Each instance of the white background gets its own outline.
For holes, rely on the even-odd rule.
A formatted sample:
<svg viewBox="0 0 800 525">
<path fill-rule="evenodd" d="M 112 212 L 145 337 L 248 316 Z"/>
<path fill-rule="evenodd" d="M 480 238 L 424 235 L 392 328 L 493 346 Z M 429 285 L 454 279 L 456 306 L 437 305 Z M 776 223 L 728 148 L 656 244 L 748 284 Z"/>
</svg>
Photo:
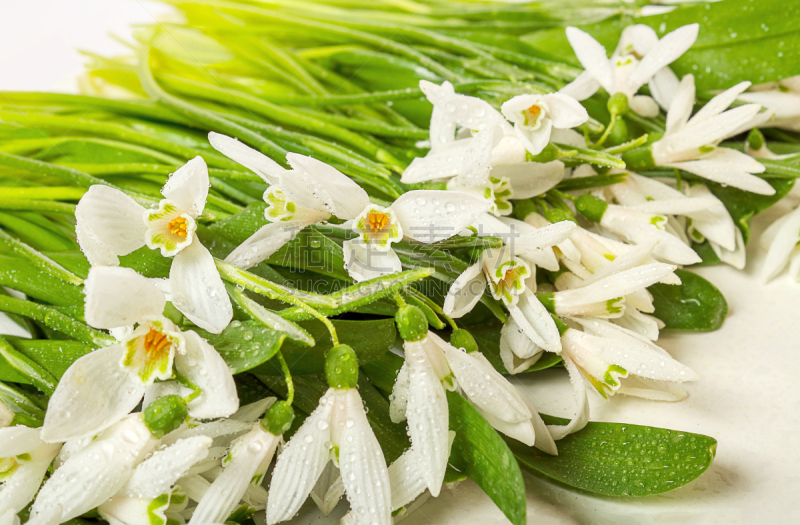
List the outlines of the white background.
<svg viewBox="0 0 800 525">
<path fill-rule="evenodd" d="M 690 397 L 679 404 L 658 403 L 619 396 L 606 403 L 596 395 L 591 399 L 593 420 L 645 424 L 702 433 L 719 440 L 716 462 L 701 478 L 687 486 L 663 495 L 626 501 L 586 496 L 528 476 L 528 522 L 534 524 L 676 524 L 799 523 L 800 461 L 800 285 L 783 276 L 765 287 L 757 277 L 763 257 L 754 241 L 748 249 L 748 267 L 743 273 L 723 266 L 696 270 L 720 288 L 729 302 L 730 314 L 722 330 L 706 334 L 664 334 L 660 343 L 679 360 L 694 369 L 702 379 L 689 387 Z M 149 23 L 168 10 L 155 2 L 131 0 L 0 0 L 0 90 L 75 90 L 74 76 L 81 71 L 82 59 L 76 47 L 108 55 L 125 49 L 107 35 L 111 32 L 126 37 L 132 24 Z M 507 523 L 504 517 L 475 485 L 468 482 L 429 501 L 403 521 L 408 525 L 481 523 Z M 572 396 L 565 372 L 547 371 L 522 380 L 540 411 L 566 417 L 572 414 Z M 754 237 L 784 209 L 781 205 L 754 220 Z M 318 514 L 304 512 L 296 521 L 319 523 Z"/>
</svg>

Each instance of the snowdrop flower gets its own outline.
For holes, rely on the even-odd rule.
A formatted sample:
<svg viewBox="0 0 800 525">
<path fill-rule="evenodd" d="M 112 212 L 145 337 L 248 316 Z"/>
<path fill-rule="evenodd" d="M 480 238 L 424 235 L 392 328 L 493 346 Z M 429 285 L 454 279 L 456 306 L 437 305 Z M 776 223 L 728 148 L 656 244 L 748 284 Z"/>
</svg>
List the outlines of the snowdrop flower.
<svg viewBox="0 0 800 525">
<path fill-rule="evenodd" d="M 287 154 L 286 159 L 292 170 L 287 170 L 265 155 L 228 136 L 210 132 L 209 141 L 213 147 L 223 154 L 259 175 L 269 186 L 264 195 L 265 202 L 269 205 L 265 211 L 265 217 L 271 223 L 262 227 L 225 258 L 227 262 L 246 269 L 263 261 L 288 242 L 304 227 L 327 220 L 334 216 L 343 220 L 355 219 L 370 203 L 369 197 L 365 191 L 348 177 L 329 165 L 311 157 L 292 153 Z"/>
<path fill-rule="evenodd" d="M 568 323 L 578 328 L 566 327 L 562 335 L 562 357 L 569 374 L 578 406 L 576 416 L 567 426 L 549 426 L 552 437 L 557 440 L 584 427 L 588 419 L 589 411 L 584 379 L 605 399 L 618 393 L 662 401 L 677 401 L 686 398 L 686 392 L 675 384 L 699 379 L 695 372 L 673 359 L 664 350 L 637 334 L 603 320 L 577 318 L 568 318 Z"/>
<path fill-rule="evenodd" d="M 600 86 L 610 95 L 621 93 L 627 97 L 629 107 L 635 112 L 646 117 L 655 117 L 659 111 L 658 105 L 651 97 L 636 94 L 645 83 L 650 83 L 651 93 L 664 107 L 668 107 L 677 84 L 675 76 L 667 66 L 678 58 L 691 47 L 696 40 L 699 28 L 699 24 L 691 24 L 676 29 L 659 40 L 652 29 L 643 25 L 630 26 L 623 31 L 617 48 L 609 60 L 605 48 L 586 32 L 574 27 L 567 27 L 566 32 L 568 40 L 585 71 L 561 92 L 583 100 L 593 95 Z"/>
<path fill-rule="evenodd" d="M 702 260 L 686 242 L 668 231 L 668 220 L 666 216 L 658 214 L 606 203 L 600 198 L 589 193 L 579 196 L 575 203 L 577 210 L 586 218 L 600 226 L 603 230 L 608 231 L 632 243 L 641 244 L 657 243 L 653 251 L 656 257 L 674 264 L 695 264 Z"/>
<path fill-rule="evenodd" d="M 158 440 L 143 422 L 141 414 L 134 413 L 119 421 L 84 448 L 70 457 L 65 463 L 58 468 L 42 487 L 31 509 L 30 525 L 53 525 L 67 521 L 101 505 L 125 486 L 135 467 L 143 457 L 157 446 Z"/>
<path fill-rule="evenodd" d="M 800 281 L 800 243 L 800 206 L 777 220 L 765 230 L 761 237 L 760 243 L 763 249 L 768 250 L 762 273 L 763 280 L 767 282 L 773 279 L 789 264 L 789 273 L 796 280 Z"/>
<path fill-rule="evenodd" d="M 268 413 L 262 421 L 255 424 L 249 432 L 236 440 L 231 447 L 230 453 L 225 459 L 223 470 L 203 495 L 191 518 L 190 524 L 223 523 L 244 496 L 249 487 L 260 485 L 281 439 L 281 435 L 288 430 L 294 417 L 294 413 L 290 405 L 283 400 L 271 405 Z"/>
<path fill-rule="evenodd" d="M 130 525 L 149 523 L 153 525 L 166 525 L 171 520 L 180 520 L 180 513 L 188 503 L 187 497 L 174 487 L 177 481 L 187 473 L 193 465 L 201 461 L 207 456 L 212 439 L 205 436 L 197 436 L 178 440 L 173 444 L 155 452 L 135 467 L 130 477 L 120 491 L 98 507 L 98 514 L 109 522 Z"/>
<path fill-rule="evenodd" d="M 238 409 L 238 400 L 234 380 L 225 362 L 211 345 L 193 331 L 182 332 L 168 319 L 161 315 L 167 300 L 152 281 L 127 268 L 115 267 L 94 267 L 85 282 L 85 317 L 88 324 L 98 329 L 115 329 L 136 324 L 136 328 L 122 336 L 118 344 L 93 351 L 74 362 L 62 378 L 50 400 L 42 431 L 42 439 L 50 443 L 91 436 L 119 421 L 138 405 L 148 387 L 158 379 L 165 381 L 171 379 L 176 372 L 199 389 L 201 393 L 188 404 L 190 416 L 201 418 L 227 417 Z"/>
<path fill-rule="evenodd" d="M 60 448 L 60 444 L 51 444 L 45 443 L 39 438 L 40 430 L 24 426 L 0 427 L 0 487 L 0 515 L 10 510 L 14 515 L 25 508 L 37 492 L 49 467 Z"/>
<path fill-rule="evenodd" d="M 459 140 L 443 151 L 434 153 L 432 149 L 425 157 L 416 157 L 402 175 L 401 182 L 409 184 L 438 180 L 446 180 L 448 190 L 468 192 L 488 200 L 494 204 L 491 211 L 495 215 L 507 215 L 511 213 L 510 199 L 525 199 L 544 193 L 563 179 L 565 171 L 563 162 L 557 160 L 545 163 L 524 162 L 524 157 L 518 162 L 511 163 L 504 153 L 505 146 L 502 127 L 495 124 L 481 130 L 473 137 Z"/>
<path fill-rule="evenodd" d="M 726 110 L 731 103 L 749 86 L 750 82 L 743 82 L 714 97 L 692 117 L 691 114 L 695 99 L 694 77 L 687 74 L 682 80 L 667 115 L 666 132 L 663 138 L 652 145 L 652 157 L 656 166 L 677 168 L 724 185 L 729 185 L 743 190 L 771 196 L 776 191 L 763 179 L 752 174 L 765 172 L 764 166 L 749 156 L 735 150 L 718 146 L 719 142 L 761 123 L 770 113 L 758 115 L 761 105 L 749 104 Z"/>
<path fill-rule="evenodd" d="M 748 103 L 758 104 L 774 112 L 774 117 L 761 125 L 764 126 L 772 126 L 795 131 L 800 131 L 800 75 L 784 79 L 776 83 L 765 84 L 754 86 L 746 92 L 739 94 L 738 99 Z"/>
<path fill-rule="evenodd" d="M 330 387 L 320 400 L 317 408 L 309 415 L 278 457 L 270 485 L 266 517 L 270 525 L 291 519 L 298 511 L 331 460 L 339 469 L 343 486 L 357 523 L 391 524 L 391 494 L 388 472 L 380 446 L 371 429 L 357 388 L 358 370 L 357 358 L 353 350 L 345 345 L 338 345 L 331 349 L 326 359 L 326 376 Z"/>
<path fill-rule="evenodd" d="M 370 203 L 359 213 L 352 223 L 352 229 L 359 237 L 343 242 L 345 268 L 357 282 L 388 274 L 399 272 L 402 268 L 400 260 L 390 245 L 406 237 L 427 244 L 438 242 L 454 236 L 491 208 L 491 202 L 464 192 L 433 190 L 417 190 L 407 192 L 394 201 L 388 208 Z"/>
<path fill-rule="evenodd" d="M 505 102 L 502 106 L 501 110 L 504 116 L 514 124 L 515 131 L 528 152 L 534 155 L 538 155 L 550 141 L 552 128 L 567 129 L 576 127 L 588 121 L 588 114 L 581 104 L 570 95 L 563 93 L 554 93 L 543 95 L 530 94 L 516 96 Z"/>
<path fill-rule="evenodd" d="M 197 219 L 204 209 L 208 195 L 209 179 L 206 165 L 201 157 L 196 157 L 172 174 L 161 191 L 164 197 L 157 209 L 146 209 L 121 191 L 102 185 L 93 185 L 80 200 L 76 209 L 76 232 L 80 247 L 92 265 L 119 266 L 119 257 L 147 245 L 150 249 L 159 250 L 164 257 L 175 257 L 170 269 L 170 288 L 174 305 L 195 324 L 213 333 L 220 333 L 232 318 L 232 306 L 211 255 L 196 236 Z"/>
</svg>

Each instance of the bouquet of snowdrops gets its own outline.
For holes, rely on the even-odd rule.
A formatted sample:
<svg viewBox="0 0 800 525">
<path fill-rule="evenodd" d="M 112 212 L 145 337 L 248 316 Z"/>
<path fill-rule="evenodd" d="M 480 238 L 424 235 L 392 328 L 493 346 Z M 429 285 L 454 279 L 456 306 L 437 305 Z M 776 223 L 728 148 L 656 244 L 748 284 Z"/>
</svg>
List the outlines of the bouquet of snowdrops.
<svg viewBox="0 0 800 525">
<path fill-rule="evenodd" d="M 389 524 L 426 492 L 436 498 L 444 485 L 472 478 L 514 524 L 526 523 L 523 469 L 582 490 L 608 496 L 643 496 L 677 488 L 702 475 L 714 458 L 716 440 L 705 435 L 627 424 L 590 422 L 588 396 L 625 394 L 662 402 L 680 402 L 699 375 L 658 347 L 659 330 L 711 331 L 722 326 L 728 307 L 719 290 L 684 266 L 719 263 L 744 268 L 750 217 L 791 194 L 800 166 L 800 66 L 795 59 L 800 36 L 791 26 L 799 6 L 741 0 L 674 6 L 590 2 L 517 4 L 432 0 L 172 1 L 178 15 L 136 31 L 129 57 L 91 56 L 80 94 L 3 93 L 0 98 L 0 307 L 17 326 L 17 335 L 0 335 L 0 523 L 60 524 L 279 523 L 294 517 L 309 496 L 325 516 L 346 496 L 348 524 Z M 542 414 L 510 377 L 560 366 L 574 389 L 575 416 L 567 420 Z M 787 267 L 800 278 L 800 208 L 764 233 L 767 280 Z"/>
</svg>

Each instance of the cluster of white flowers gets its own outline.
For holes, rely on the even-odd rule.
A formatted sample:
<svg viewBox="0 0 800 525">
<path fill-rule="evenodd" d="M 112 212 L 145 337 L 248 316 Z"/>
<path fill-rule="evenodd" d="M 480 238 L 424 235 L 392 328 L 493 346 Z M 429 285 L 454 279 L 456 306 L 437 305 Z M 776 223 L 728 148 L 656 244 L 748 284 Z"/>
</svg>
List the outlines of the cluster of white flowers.
<svg viewBox="0 0 800 525">
<path fill-rule="evenodd" d="M 759 174 L 766 169 L 756 158 L 776 158 L 765 146 L 742 152 L 719 145 L 724 140 L 758 125 L 796 126 L 800 105 L 797 78 L 753 89 L 745 82 L 717 95 L 692 116 L 696 93 L 692 74 L 679 79 L 667 66 L 693 45 L 699 27 L 693 23 L 658 39 L 653 29 L 639 25 L 627 28 L 610 60 L 603 47 L 585 32 L 569 27 L 566 33 L 585 72 L 558 93 L 517 95 L 496 108 L 479 98 L 459 94 L 451 83 L 419 82 L 433 108 L 428 155 L 414 160 L 402 174 L 401 182 L 420 186 L 391 202 L 375 201 L 352 179 L 320 160 L 289 152 L 287 169 L 235 139 L 211 132 L 212 147 L 260 176 L 269 185 L 264 195 L 266 224 L 229 254 L 225 261 L 246 270 L 267 259 L 309 225 L 328 223 L 348 231 L 342 247 L 346 270 L 358 282 L 402 271 L 403 265 L 392 244 L 411 241 L 431 245 L 460 235 L 502 238 L 502 246 L 487 249 L 451 283 L 442 307 L 443 315 L 458 320 L 489 296 L 504 306 L 510 316 L 501 333 L 500 356 L 508 374 L 524 372 L 548 351 L 562 357 L 577 399 L 576 416 L 567 426 L 546 426 L 533 406 L 457 327 L 449 343 L 428 329 L 403 333 L 405 362 L 398 374 L 390 400 L 391 419 L 407 425 L 412 447 L 388 467 L 368 420 L 354 377 L 352 349 L 335 345 L 328 359 L 341 359 L 318 406 L 284 445 L 282 436 L 293 419 L 286 402 L 269 398 L 241 408 L 233 376 L 220 354 L 195 331 L 164 316 L 168 300 L 195 326 L 217 335 L 233 318 L 233 307 L 213 256 L 197 237 L 210 187 L 204 159 L 195 157 L 168 179 L 157 207 L 151 210 L 112 186 L 93 185 L 77 205 L 77 239 L 92 268 L 85 283 L 85 320 L 89 326 L 109 331 L 118 341 L 81 357 L 66 371 L 50 400 L 42 429 L 10 425 L 12 417 L 0 403 L 0 524 L 11 523 L 30 502 L 32 525 L 57 525 L 95 509 L 111 524 L 223 523 L 237 509 L 264 513 L 269 525 L 293 518 L 310 494 L 325 514 L 346 494 L 352 509 L 345 522 L 389 524 L 392 514 L 426 491 L 439 495 L 450 455 L 447 391 L 459 391 L 498 432 L 554 455 L 557 440 L 584 427 L 589 417 L 586 383 L 604 399 L 617 393 L 674 402 L 688 395 L 679 385 L 698 376 L 655 344 L 661 328 L 648 287 L 657 283 L 681 284 L 675 269 L 701 260 L 691 246 L 707 241 L 720 260 L 740 269 L 745 265 L 744 239 L 726 207 L 703 182 L 651 178 L 621 168 L 605 172 L 622 182 L 567 194 L 553 189 L 563 180 L 597 176 L 599 168 L 540 157 L 547 147 L 587 149 L 586 137 L 576 130 L 590 119 L 580 102 L 602 88 L 626 110 L 651 118 L 666 111 L 666 133 L 647 147 L 650 166 L 679 170 L 713 182 L 765 195 L 776 192 Z M 800 279 L 800 207 L 776 222 L 761 239 L 768 249 L 765 275 L 771 279 L 787 265 Z M 120 258 L 144 246 L 173 258 L 168 280 L 148 279 L 120 265 Z M 268 491 L 261 485 L 276 452 L 277 458 Z M 513 201 L 534 202 L 524 215 Z M 559 203 L 539 199 L 552 189 Z M 651 96 L 638 93 L 647 84 Z"/>
</svg>

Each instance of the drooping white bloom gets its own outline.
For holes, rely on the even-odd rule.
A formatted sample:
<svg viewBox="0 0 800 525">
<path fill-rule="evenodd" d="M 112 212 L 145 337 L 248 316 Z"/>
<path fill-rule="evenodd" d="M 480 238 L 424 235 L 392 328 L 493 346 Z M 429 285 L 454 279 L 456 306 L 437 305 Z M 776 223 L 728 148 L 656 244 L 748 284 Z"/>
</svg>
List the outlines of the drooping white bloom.
<svg viewBox="0 0 800 525">
<path fill-rule="evenodd" d="M 534 155 L 540 154 L 550 141 L 552 129 L 569 129 L 579 126 L 588 120 L 588 114 L 581 104 L 570 95 L 563 93 L 555 93 L 544 95 L 520 95 L 512 98 L 503 104 L 501 110 L 504 116 L 514 124 L 514 129 L 528 152 Z"/>
<path fill-rule="evenodd" d="M 269 186 L 264 195 L 265 202 L 269 205 L 265 211 L 265 217 L 271 223 L 262 227 L 225 258 L 227 262 L 246 269 L 263 261 L 288 242 L 305 226 L 328 220 L 332 215 L 343 220 L 355 219 L 370 203 L 369 196 L 358 184 L 331 166 L 314 158 L 294 153 L 288 153 L 286 159 L 292 170 L 287 170 L 265 155 L 230 137 L 213 132 L 209 134 L 209 141 L 213 147 L 223 154 L 259 175 Z"/>
<path fill-rule="evenodd" d="M 50 465 L 60 448 L 60 444 L 49 444 L 42 441 L 39 436 L 40 430 L 23 426 L 0 427 L 0 516 L 10 509 L 15 514 L 25 508 L 37 492 Z"/>
<path fill-rule="evenodd" d="M 355 280 L 360 281 L 401 271 L 401 261 L 390 245 L 405 238 L 428 244 L 445 240 L 457 234 L 491 208 L 491 202 L 465 192 L 433 190 L 417 190 L 406 192 L 387 207 L 369 204 L 358 214 L 351 227 L 359 236 L 343 243 L 345 267 Z"/>
<path fill-rule="evenodd" d="M 667 66 L 677 59 L 693 45 L 697 37 L 699 24 L 692 24 L 680 27 L 659 40 L 654 30 L 645 25 L 637 24 L 626 28 L 622 33 L 617 47 L 610 59 L 606 58 L 606 49 L 589 34 L 575 27 L 567 27 L 566 32 L 568 40 L 585 71 L 573 82 L 560 91 L 581 101 L 593 95 L 600 86 L 610 95 L 621 93 L 627 96 L 631 109 L 642 116 L 653 117 L 659 113 L 658 106 L 651 97 L 636 94 L 644 84 L 648 83 L 654 98 L 665 108 L 669 107 L 678 84 L 676 77 Z"/>
<path fill-rule="evenodd" d="M 757 125 L 770 116 L 769 112 L 758 114 L 762 107 L 757 104 L 749 104 L 726 110 L 731 103 L 749 86 L 750 82 L 743 82 L 717 95 L 692 117 L 695 98 L 694 77 L 689 74 L 683 78 L 667 115 L 666 133 L 662 139 L 652 145 L 653 160 L 657 166 L 677 168 L 721 184 L 729 185 L 743 190 L 766 195 L 774 194 L 775 190 L 763 179 L 752 174 L 765 172 L 764 166 L 751 157 L 735 150 L 717 146 L 721 141 Z"/>
<path fill-rule="evenodd" d="M 232 306 L 211 255 L 198 239 L 196 233 L 198 216 L 202 213 L 208 196 L 209 178 L 206 165 L 201 157 L 196 157 L 172 174 L 161 191 L 164 197 L 157 209 L 146 209 L 121 191 L 102 185 L 92 186 L 80 200 L 75 212 L 77 238 L 82 250 L 92 265 L 119 266 L 119 256 L 128 254 L 145 245 L 154 250 L 159 249 L 164 257 L 174 257 L 170 270 L 170 288 L 174 305 L 195 324 L 213 333 L 220 333 L 232 318 Z"/>
<path fill-rule="evenodd" d="M 745 102 L 758 104 L 774 112 L 774 117 L 760 125 L 778 127 L 794 131 L 800 131 L 800 75 L 784 79 L 776 83 L 765 84 L 754 86 L 749 90 L 739 95 L 738 99 Z"/>
<path fill-rule="evenodd" d="M 460 389 L 466 397 L 486 419 L 497 430 L 530 446 L 546 444 L 549 436 L 542 435 L 538 439 L 536 432 L 539 418 L 512 384 L 496 370 L 480 351 L 469 353 L 446 342 L 434 333 L 429 332 L 421 341 L 404 343 L 405 362 L 398 375 L 390 401 L 390 415 L 394 422 L 408 421 L 408 431 L 419 462 L 420 475 L 433 496 L 438 496 L 446 468 L 449 448 L 447 443 L 448 411 L 445 390 Z"/>
<path fill-rule="evenodd" d="M 338 466 L 345 493 L 353 510 L 357 523 L 391 524 L 391 494 L 388 472 L 380 446 L 367 420 L 362 400 L 356 388 L 338 389 L 330 388 L 320 400 L 319 405 L 306 419 L 278 457 L 270 485 L 266 517 L 270 525 L 288 520 L 295 515 L 311 492 L 330 461 Z"/>
<path fill-rule="evenodd" d="M 223 523 L 234 510 L 251 484 L 260 485 L 281 438 L 263 429 L 258 421 L 248 433 L 236 440 L 232 446 L 221 474 L 216 478 L 200 500 L 190 520 L 189 524 Z"/>
<path fill-rule="evenodd" d="M 65 522 L 101 505 L 123 488 L 130 478 L 134 468 L 146 454 L 154 449 L 158 442 L 143 422 L 139 413 L 135 413 L 118 422 L 83 449 L 71 456 L 47 481 L 40 490 L 32 507 L 30 521 L 31 525 L 53 525 Z"/>
<path fill-rule="evenodd" d="M 767 254 L 762 271 L 762 279 L 767 282 L 775 278 L 789 263 L 789 273 L 796 280 L 800 281 L 800 205 L 792 211 L 777 220 L 765 230 L 760 239 L 760 243 L 763 249 L 767 250 Z"/>
<path fill-rule="evenodd" d="M 507 215 L 511 213 L 510 199 L 522 199 L 540 195 L 553 187 L 564 178 L 565 171 L 563 162 L 557 160 L 545 163 L 524 162 L 524 149 L 522 158 L 512 163 L 507 152 L 509 136 L 504 136 L 502 128 L 495 124 L 477 132 L 476 136 L 457 140 L 441 152 L 432 150 L 424 157 L 415 158 L 404 172 L 400 181 L 409 184 L 437 180 L 446 180 L 448 190 L 468 192 L 493 202 L 492 214 Z"/>
<path fill-rule="evenodd" d="M 98 511 L 101 517 L 112 523 L 120 523 L 126 525 L 136 525 L 147 522 L 151 525 L 166 525 L 170 518 L 177 520 L 188 502 L 186 496 L 175 487 L 176 482 L 190 471 L 193 465 L 203 460 L 208 454 L 213 439 L 206 436 L 195 436 L 184 439 L 180 439 L 165 448 L 158 450 L 148 457 L 134 468 L 130 477 L 120 491 L 99 506 Z"/>
<path fill-rule="evenodd" d="M 85 317 L 88 324 L 96 328 L 105 329 L 138 326 L 122 337 L 116 345 L 98 349 L 78 359 L 63 376 L 50 400 L 42 431 L 42 439 L 48 442 L 57 442 L 94 435 L 118 421 L 132 411 L 142 399 L 146 388 L 159 379 L 163 381 L 171 379 L 175 370 L 202 390 L 201 394 L 187 405 L 192 417 L 209 418 L 228 416 L 238 409 L 238 398 L 234 381 L 228 366 L 212 346 L 193 331 L 182 332 L 168 319 L 161 315 L 167 300 L 152 281 L 127 268 L 115 267 L 93 267 L 85 283 Z"/>
</svg>

